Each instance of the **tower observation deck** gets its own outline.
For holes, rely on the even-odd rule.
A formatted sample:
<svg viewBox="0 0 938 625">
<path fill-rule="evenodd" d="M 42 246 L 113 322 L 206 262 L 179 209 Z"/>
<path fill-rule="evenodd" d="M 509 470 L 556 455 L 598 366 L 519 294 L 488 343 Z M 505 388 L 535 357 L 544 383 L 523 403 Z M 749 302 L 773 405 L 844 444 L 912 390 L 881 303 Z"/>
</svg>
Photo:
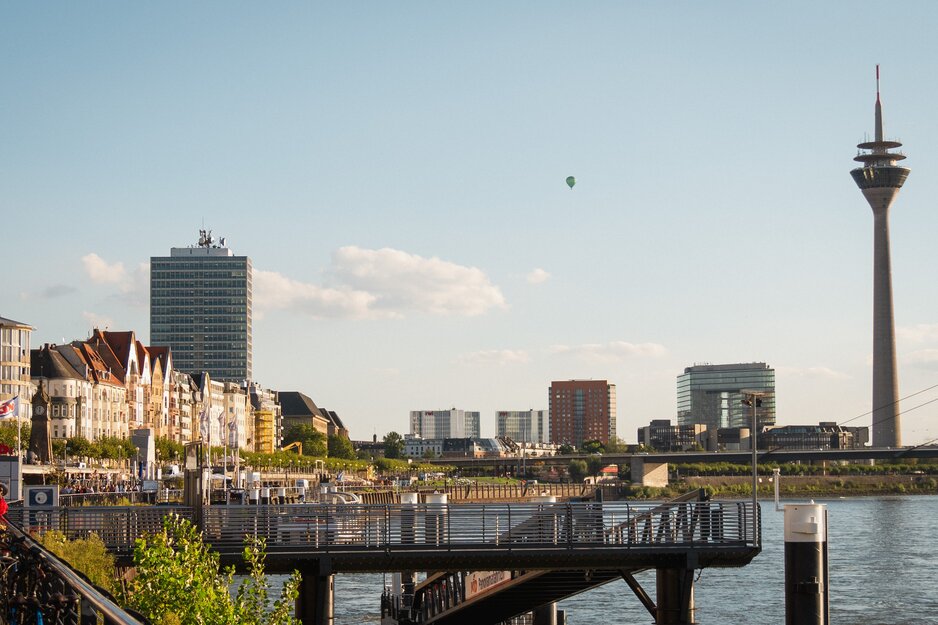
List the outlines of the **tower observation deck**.
<svg viewBox="0 0 938 625">
<path fill-rule="evenodd" d="M 908 168 L 897 165 L 906 156 L 900 152 L 891 151 L 901 147 L 901 142 L 884 139 L 882 108 L 879 87 L 879 65 L 876 69 L 875 140 L 857 144 L 859 152 L 854 159 L 863 165 L 852 170 L 851 175 L 872 209 L 874 216 L 873 360 L 872 427 L 872 442 L 875 447 L 901 447 L 895 341 L 888 216 L 889 210 L 910 172 Z"/>
</svg>

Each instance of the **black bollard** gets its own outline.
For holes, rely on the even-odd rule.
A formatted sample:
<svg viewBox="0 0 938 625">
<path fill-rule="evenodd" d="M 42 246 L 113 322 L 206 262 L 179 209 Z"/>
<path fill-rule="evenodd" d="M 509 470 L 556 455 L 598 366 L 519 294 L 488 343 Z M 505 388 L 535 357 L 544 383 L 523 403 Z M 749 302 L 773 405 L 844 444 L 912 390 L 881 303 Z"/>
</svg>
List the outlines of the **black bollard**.
<svg viewBox="0 0 938 625">
<path fill-rule="evenodd" d="M 827 524 L 827 510 L 825 505 L 812 504 L 788 504 L 784 508 L 785 558 L 785 589 L 786 625 L 829 625 L 829 590 Z"/>
</svg>

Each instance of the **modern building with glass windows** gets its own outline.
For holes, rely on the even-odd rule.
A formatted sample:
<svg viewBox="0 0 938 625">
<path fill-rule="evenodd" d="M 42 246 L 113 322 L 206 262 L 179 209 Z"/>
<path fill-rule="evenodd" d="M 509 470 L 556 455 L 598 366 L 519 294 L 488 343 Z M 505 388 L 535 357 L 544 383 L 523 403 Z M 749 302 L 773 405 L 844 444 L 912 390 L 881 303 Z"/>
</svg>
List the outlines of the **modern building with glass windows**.
<svg viewBox="0 0 938 625">
<path fill-rule="evenodd" d="M 480 438 L 480 411 L 467 411 L 454 408 L 449 410 L 410 411 L 410 436 L 426 439 L 461 438 Z"/>
<path fill-rule="evenodd" d="M 705 424 L 709 429 L 743 427 L 750 427 L 753 408 L 743 403 L 746 398 L 742 391 L 752 391 L 762 394 L 756 412 L 760 428 L 774 425 L 776 421 L 775 400 L 775 371 L 765 363 L 701 364 L 685 368 L 684 373 L 677 377 L 677 416 L 679 425 Z"/>
<path fill-rule="evenodd" d="M 226 247 L 224 237 L 216 244 L 210 231 L 201 230 L 198 245 L 184 248 L 172 248 L 170 257 L 152 257 L 150 275 L 150 344 L 171 347 L 175 369 L 190 373 L 208 372 L 213 380 L 239 382 L 252 379 L 252 263 L 248 256 L 236 256 Z"/>
<path fill-rule="evenodd" d="M 526 411 L 497 411 L 496 416 L 496 437 L 508 437 L 517 442 L 526 442 L 545 443 L 549 442 L 548 429 L 548 410 L 528 410 Z"/>
</svg>

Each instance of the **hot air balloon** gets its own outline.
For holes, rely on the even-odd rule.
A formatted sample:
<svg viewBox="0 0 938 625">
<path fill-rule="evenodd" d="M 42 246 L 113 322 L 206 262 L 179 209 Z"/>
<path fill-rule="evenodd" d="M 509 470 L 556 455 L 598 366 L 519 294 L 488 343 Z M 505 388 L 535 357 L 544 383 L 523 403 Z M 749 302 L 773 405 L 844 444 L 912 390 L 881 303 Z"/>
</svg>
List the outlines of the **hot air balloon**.
<svg viewBox="0 0 938 625">
<path fill-rule="evenodd" d="M 566 182 L 570 189 L 572 189 L 576 183 L 576 180 L 574 176 L 569 176 L 566 178 Z"/>
</svg>

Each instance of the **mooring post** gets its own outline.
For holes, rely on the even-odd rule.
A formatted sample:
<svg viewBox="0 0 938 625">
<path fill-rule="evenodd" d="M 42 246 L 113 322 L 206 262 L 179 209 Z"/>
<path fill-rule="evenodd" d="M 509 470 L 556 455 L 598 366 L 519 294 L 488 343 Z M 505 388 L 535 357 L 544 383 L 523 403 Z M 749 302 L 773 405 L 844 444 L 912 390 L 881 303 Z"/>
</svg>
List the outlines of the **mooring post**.
<svg viewBox="0 0 938 625">
<path fill-rule="evenodd" d="M 334 575 L 328 561 L 320 561 L 319 566 L 305 567 L 300 570 L 301 578 L 299 590 L 295 606 L 295 615 L 303 625 L 333 625 L 334 619 Z"/>
<path fill-rule="evenodd" d="M 789 504 L 784 506 L 785 564 L 785 589 L 786 625 L 830 625 L 829 617 L 827 515 L 826 505 L 812 504 Z"/>
<path fill-rule="evenodd" d="M 655 625 L 695 625 L 694 580 L 694 569 L 685 567 L 678 568 L 660 568 L 656 570 L 656 588 L 657 604 Z"/>
</svg>

